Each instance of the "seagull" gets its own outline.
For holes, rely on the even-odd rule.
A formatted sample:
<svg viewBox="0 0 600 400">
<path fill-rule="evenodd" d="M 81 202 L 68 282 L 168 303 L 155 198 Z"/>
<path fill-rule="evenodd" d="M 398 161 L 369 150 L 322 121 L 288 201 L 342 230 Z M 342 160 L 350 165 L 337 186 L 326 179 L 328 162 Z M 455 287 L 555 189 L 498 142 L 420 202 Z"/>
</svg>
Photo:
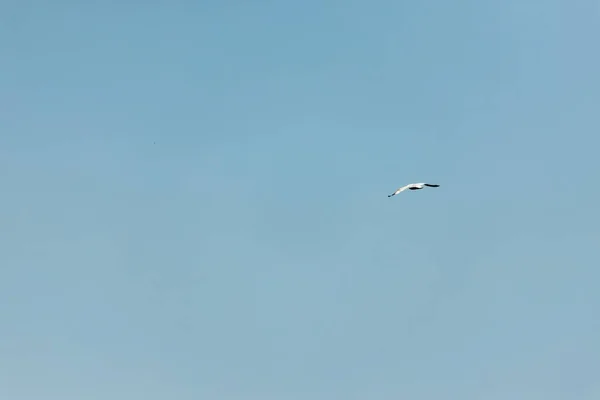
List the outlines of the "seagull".
<svg viewBox="0 0 600 400">
<path fill-rule="evenodd" d="M 437 187 L 441 186 L 437 184 L 419 183 L 412 183 L 399 188 L 395 191 L 395 192 L 387 196 L 390 197 L 394 196 L 408 189 L 411 190 L 419 190 L 424 188 L 425 187 Z"/>
</svg>

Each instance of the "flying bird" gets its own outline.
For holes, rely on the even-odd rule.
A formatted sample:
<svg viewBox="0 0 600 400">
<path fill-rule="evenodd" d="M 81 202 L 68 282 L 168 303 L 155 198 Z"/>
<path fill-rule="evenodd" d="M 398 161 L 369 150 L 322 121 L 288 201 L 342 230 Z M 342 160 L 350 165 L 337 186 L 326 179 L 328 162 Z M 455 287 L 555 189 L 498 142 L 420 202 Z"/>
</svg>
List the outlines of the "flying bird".
<svg viewBox="0 0 600 400">
<path fill-rule="evenodd" d="M 387 196 L 390 197 L 394 196 L 408 189 L 409 190 L 419 190 L 424 188 L 425 187 L 437 187 L 441 186 L 437 184 L 419 183 L 412 183 L 399 188 L 395 191 L 395 192 Z"/>
</svg>

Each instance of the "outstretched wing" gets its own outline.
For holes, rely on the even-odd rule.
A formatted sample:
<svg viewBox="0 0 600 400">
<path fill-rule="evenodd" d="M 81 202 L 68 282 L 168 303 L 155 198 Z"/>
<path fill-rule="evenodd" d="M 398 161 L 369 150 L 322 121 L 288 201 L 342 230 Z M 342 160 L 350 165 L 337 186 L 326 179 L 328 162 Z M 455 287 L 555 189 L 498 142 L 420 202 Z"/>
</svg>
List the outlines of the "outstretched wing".
<svg viewBox="0 0 600 400">
<path fill-rule="evenodd" d="M 410 186 L 408 185 L 404 186 L 399 188 L 393 193 L 387 196 L 390 197 L 394 196 L 396 195 L 407 189 Z"/>
<path fill-rule="evenodd" d="M 441 185 L 437 184 L 429 184 L 425 183 L 424 185 L 428 187 L 438 187 Z"/>
</svg>

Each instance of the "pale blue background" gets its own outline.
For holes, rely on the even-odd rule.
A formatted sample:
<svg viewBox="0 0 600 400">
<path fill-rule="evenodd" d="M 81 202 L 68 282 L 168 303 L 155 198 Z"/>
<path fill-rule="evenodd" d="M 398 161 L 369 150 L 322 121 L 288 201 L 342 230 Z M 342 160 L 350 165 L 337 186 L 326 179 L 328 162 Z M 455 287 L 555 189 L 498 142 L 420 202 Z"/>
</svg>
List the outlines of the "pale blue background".
<svg viewBox="0 0 600 400">
<path fill-rule="evenodd" d="M 88 399 L 327 400 L 331 399 L 594 400 L 600 398 L 600 146 L 600 6 L 593 0 L 428 1 L 356 0 L 152 2 L 10 1 L 0 3 L 0 399 Z M 386 198 L 397 186 L 430 180 L 443 186 Z"/>
</svg>

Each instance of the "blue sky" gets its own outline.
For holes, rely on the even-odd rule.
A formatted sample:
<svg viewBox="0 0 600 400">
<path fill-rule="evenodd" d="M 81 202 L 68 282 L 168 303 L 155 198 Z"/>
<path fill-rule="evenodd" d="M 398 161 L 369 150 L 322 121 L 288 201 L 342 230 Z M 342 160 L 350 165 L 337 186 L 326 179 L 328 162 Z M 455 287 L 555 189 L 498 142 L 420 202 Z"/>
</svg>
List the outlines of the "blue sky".
<svg viewBox="0 0 600 400">
<path fill-rule="evenodd" d="M 599 5 L 591 1 L 410 1 L 196 2 L 104 3 L 59 1 L 3 2 L 0 6 L 0 180 L 0 328 L 0 397 L 10 399 L 96 399 L 327 400 L 332 399 L 591 400 L 600 397 L 599 291 L 600 267 L 600 163 L 596 154 L 600 144 Z M 386 198 L 398 185 L 423 181 L 439 183 L 442 187 Z"/>
</svg>

